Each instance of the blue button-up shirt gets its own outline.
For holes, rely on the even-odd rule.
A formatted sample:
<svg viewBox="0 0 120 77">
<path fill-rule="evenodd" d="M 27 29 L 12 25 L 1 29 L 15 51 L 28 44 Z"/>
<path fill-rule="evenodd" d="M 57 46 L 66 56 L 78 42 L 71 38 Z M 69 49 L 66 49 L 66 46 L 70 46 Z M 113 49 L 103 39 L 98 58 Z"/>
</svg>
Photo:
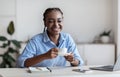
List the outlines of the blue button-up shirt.
<svg viewBox="0 0 120 77">
<path fill-rule="evenodd" d="M 18 58 L 18 59 L 17 63 L 18 67 L 24 67 L 24 63 L 26 59 L 42 54 L 46 53 L 47 52 L 52 48 L 57 48 L 55 47 L 60 48 L 67 48 L 67 51 L 68 53 L 71 52 L 74 54 L 74 58 L 79 60 L 80 62 L 79 66 L 80 65 L 84 64 L 83 63 L 83 61 L 79 54 L 79 53 L 75 44 L 72 38 L 69 34 L 65 33 L 60 32 L 62 33 L 60 33 L 59 45 L 57 46 L 50 40 L 46 32 L 42 33 L 41 33 L 33 37 L 28 43 L 25 48 L 23 52 Z M 35 66 L 46 67 L 46 66 L 50 67 L 59 66 L 65 66 L 66 64 L 66 59 L 62 56 L 58 56 L 55 58 L 51 59 L 47 59 L 34 65 Z"/>
</svg>

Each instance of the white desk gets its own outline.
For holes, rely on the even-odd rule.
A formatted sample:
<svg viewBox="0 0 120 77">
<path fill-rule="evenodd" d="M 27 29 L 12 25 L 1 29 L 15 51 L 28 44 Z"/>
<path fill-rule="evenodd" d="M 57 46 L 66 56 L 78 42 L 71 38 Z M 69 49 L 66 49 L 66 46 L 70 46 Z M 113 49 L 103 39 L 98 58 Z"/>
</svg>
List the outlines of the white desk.
<svg viewBox="0 0 120 77">
<path fill-rule="evenodd" d="M 94 70 L 85 73 L 75 72 L 71 70 L 79 67 L 68 67 L 66 68 L 56 68 L 52 69 L 52 72 L 39 72 L 29 73 L 27 68 L 0 68 L 0 74 L 4 77 L 120 77 L 120 71 L 112 72 L 98 71 L 92 71 Z"/>
</svg>

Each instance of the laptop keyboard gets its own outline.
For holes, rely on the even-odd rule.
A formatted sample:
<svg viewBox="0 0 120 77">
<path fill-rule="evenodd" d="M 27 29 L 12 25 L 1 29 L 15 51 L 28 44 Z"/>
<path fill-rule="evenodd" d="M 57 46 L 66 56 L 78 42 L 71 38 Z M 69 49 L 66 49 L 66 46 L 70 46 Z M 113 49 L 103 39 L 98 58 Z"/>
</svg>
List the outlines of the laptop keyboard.
<svg viewBox="0 0 120 77">
<path fill-rule="evenodd" d="M 113 65 L 109 65 L 107 66 L 101 66 L 101 68 L 104 68 L 113 69 L 114 66 Z"/>
<path fill-rule="evenodd" d="M 91 70 L 96 70 L 109 71 L 113 71 L 114 65 L 108 65 L 104 66 L 94 67 L 90 67 Z"/>
</svg>

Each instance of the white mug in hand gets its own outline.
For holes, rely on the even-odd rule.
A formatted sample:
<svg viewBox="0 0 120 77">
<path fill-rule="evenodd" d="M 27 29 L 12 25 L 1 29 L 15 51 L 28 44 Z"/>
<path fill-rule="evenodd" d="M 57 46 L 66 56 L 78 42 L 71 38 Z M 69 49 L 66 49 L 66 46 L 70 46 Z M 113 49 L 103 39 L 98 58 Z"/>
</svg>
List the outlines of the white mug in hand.
<svg viewBox="0 0 120 77">
<path fill-rule="evenodd" d="M 65 56 L 67 52 L 67 48 L 60 48 L 58 52 L 58 55 L 61 56 Z"/>
</svg>

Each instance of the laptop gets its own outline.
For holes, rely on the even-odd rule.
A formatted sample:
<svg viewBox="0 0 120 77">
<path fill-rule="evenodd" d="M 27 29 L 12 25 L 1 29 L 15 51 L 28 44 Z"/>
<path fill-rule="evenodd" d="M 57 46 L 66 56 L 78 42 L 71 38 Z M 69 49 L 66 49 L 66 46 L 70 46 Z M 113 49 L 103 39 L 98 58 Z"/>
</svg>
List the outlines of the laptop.
<svg viewBox="0 0 120 77">
<path fill-rule="evenodd" d="M 116 71 L 120 70 L 120 56 L 119 56 L 115 64 L 114 65 L 110 65 L 102 66 L 90 67 L 91 70 L 95 70 L 106 71 Z"/>
</svg>

